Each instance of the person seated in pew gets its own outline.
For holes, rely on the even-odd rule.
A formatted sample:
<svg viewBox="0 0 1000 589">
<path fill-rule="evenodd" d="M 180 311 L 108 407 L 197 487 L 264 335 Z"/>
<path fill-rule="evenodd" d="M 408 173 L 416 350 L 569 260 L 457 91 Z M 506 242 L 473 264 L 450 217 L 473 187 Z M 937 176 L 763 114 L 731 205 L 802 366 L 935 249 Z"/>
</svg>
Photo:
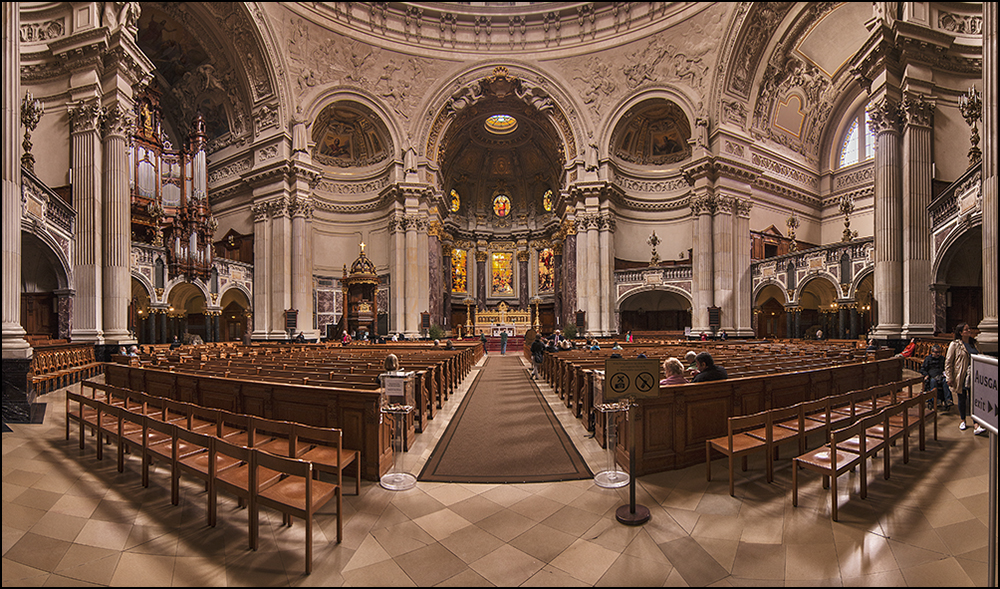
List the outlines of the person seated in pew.
<svg viewBox="0 0 1000 589">
<path fill-rule="evenodd" d="M 663 361 L 663 369 L 666 377 L 660 380 L 660 387 L 679 384 L 687 384 L 688 382 L 684 375 L 684 367 L 680 360 L 675 357 L 670 357 Z"/>
<path fill-rule="evenodd" d="M 686 370 L 692 378 L 698 371 L 696 360 L 697 353 L 690 349 L 685 356 L 685 360 Z"/>
<path fill-rule="evenodd" d="M 908 358 L 912 356 L 915 350 L 917 344 L 915 338 L 912 338 L 909 343 L 900 354 L 903 358 Z"/>
<path fill-rule="evenodd" d="M 704 382 L 727 379 L 728 375 L 724 368 L 716 365 L 710 353 L 706 352 L 701 352 L 696 357 L 696 361 L 698 372 L 692 379 L 692 383 Z"/>
<path fill-rule="evenodd" d="M 170 345 L 170 350 L 173 350 L 178 348 L 182 345 L 178 337 L 178 336 L 175 335 L 171 344 Z"/>
<path fill-rule="evenodd" d="M 941 406 L 943 411 L 948 411 L 952 405 L 952 395 L 947 381 L 944 375 L 945 369 L 945 357 L 942 353 L 942 347 L 938 344 L 934 344 L 931 349 L 931 353 L 925 358 L 921 367 L 920 372 L 924 377 L 924 390 L 937 390 L 937 397 L 939 406 Z"/>
<path fill-rule="evenodd" d="M 296 335 L 295 342 L 298 343 L 306 343 L 306 339 L 303 332 L 301 330 L 297 336 Z"/>
<path fill-rule="evenodd" d="M 612 349 L 615 350 L 621 350 L 623 349 L 619 342 L 615 341 L 613 346 Z"/>
<path fill-rule="evenodd" d="M 562 339 L 559 345 L 561 350 L 569 350 L 574 349 L 574 345 L 571 340 L 567 339 Z"/>
<path fill-rule="evenodd" d="M 599 351 L 600 347 L 599 342 L 595 339 L 593 339 L 590 344 L 589 350 L 593 351 Z"/>
<path fill-rule="evenodd" d="M 132 345 L 128 351 L 128 355 L 132 357 L 138 357 L 139 355 L 139 351 L 138 346 L 134 345 Z"/>
<path fill-rule="evenodd" d="M 447 339 L 445 345 L 445 349 L 448 350 L 454 350 L 455 348 L 453 343 L 451 339 Z"/>
</svg>

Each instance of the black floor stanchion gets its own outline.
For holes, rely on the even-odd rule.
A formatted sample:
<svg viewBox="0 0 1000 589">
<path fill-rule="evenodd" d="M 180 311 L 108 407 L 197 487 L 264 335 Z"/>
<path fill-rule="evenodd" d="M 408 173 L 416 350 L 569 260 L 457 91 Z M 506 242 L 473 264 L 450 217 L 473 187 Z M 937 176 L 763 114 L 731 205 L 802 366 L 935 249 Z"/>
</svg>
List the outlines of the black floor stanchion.
<svg viewBox="0 0 1000 589">
<path fill-rule="evenodd" d="M 616 510 L 616 519 L 621 523 L 627 525 L 640 525 L 649 521 L 651 514 L 648 508 L 642 505 L 637 505 L 635 495 L 636 484 L 635 467 L 635 442 L 634 417 L 631 410 L 636 406 L 634 399 L 628 398 L 628 408 L 626 418 L 629 422 L 629 485 L 630 501 L 628 505 L 623 505 Z"/>
</svg>

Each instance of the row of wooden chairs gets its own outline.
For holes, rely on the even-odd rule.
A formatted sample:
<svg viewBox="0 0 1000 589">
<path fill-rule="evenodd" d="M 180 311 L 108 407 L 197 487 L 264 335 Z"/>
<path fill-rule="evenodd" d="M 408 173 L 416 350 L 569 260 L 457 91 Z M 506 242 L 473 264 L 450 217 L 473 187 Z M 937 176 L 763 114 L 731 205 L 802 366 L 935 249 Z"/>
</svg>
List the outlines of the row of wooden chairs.
<svg viewBox="0 0 1000 589">
<path fill-rule="evenodd" d="M 84 450 L 86 429 L 97 437 L 97 458 L 102 460 L 104 443 L 117 443 L 118 472 L 123 472 L 125 455 L 134 453 L 142 459 L 142 486 L 149 485 L 149 465 L 157 461 L 170 465 L 172 504 L 179 504 L 179 480 L 182 475 L 192 476 L 204 482 L 207 493 L 207 524 L 214 527 L 217 521 L 217 493 L 222 491 L 236 496 L 240 504 L 249 508 L 249 547 L 257 550 L 259 509 L 263 506 L 281 511 L 285 525 L 291 525 L 292 518 L 300 516 L 306 523 L 306 574 L 312 571 L 312 516 L 331 500 L 336 500 L 338 544 L 342 541 L 342 495 L 344 470 L 353 463 L 355 469 L 356 493 L 360 492 L 360 452 L 343 448 L 341 431 L 232 413 L 148 395 L 140 392 L 87 381 L 82 384 L 91 390 L 91 394 L 68 392 L 66 438 L 70 438 L 70 421 L 79 423 L 79 447 Z M 337 482 L 325 482 L 318 477 L 321 472 L 333 473 Z"/>
<path fill-rule="evenodd" d="M 798 457 L 808 454 L 808 437 L 813 434 L 821 434 L 825 442 L 836 431 L 889 407 L 898 406 L 908 400 L 908 415 L 919 430 L 919 448 L 925 450 L 925 423 L 932 422 L 934 439 L 937 439 L 937 411 L 933 394 L 917 391 L 922 379 L 918 377 L 898 382 L 813 400 L 804 401 L 789 407 L 771 409 L 748 415 L 729 417 L 726 436 L 706 440 L 706 479 L 712 481 L 711 466 L 713 451 L 728 456 L 729 490 L 731 496 L 735 496 L 735 459 L 742 459 L 742 470 L 747 470 L 747 460 L 750 455 L 761 452 L 765 457 L 765 475 L 768 482 L 773 482 L 774 465 L 780 446 L 796 444 Z M 914 399 L 920 399 L 923 404 L 916 408 Z"/>
<path fill-rule="evenodd" d="M 913 428 L 921 426 L 926 418 L 925 410 L 928 399 L 933 402 L 934 394 L 928 391 L 870 413 L 854 421 L 845 427 L 832 430 L 827 444 L 793 459 L 792 480 L 792 505 L 798 506 L 799 469 L 803 468 L 817 472 L 823 476 L 823 488 L 831 491 L 831 517 L 833 521 L 838 521 L 838 503 L 837 480 L 840 475 L 855 468 L 859 469 L 860 497 L 867 498 L 867 460 L 882 451 L 883 459 L 883 477 L 889 480 L 891 472 L 890 447 L 901 440 L 904 465 L 909 462 L 909 437 Z"/>
<path fill-rule="evenodd" d="M 30 378 L 35 391 L 41 393 L 46 393 L 93 376 L 102 370 L 103 363 L 95 361 L 93 345 L 77 345 L 70 347 L 57 347 L 36 350 L 31 361 L 31 371 Z"/>
</svg>

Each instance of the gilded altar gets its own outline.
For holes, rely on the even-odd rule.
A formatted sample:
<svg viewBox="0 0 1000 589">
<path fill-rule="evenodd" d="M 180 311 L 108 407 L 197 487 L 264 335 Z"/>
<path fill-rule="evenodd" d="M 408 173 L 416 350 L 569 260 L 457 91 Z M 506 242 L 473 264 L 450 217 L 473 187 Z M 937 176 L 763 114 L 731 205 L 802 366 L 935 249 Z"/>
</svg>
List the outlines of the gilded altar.
<svg viewBox="0 0 1000 589">
<path fill-rule="evenodd" d="M 501 302 L 495 310 L 477 310 L 475 314 L 474 334 L 485 333 L 498 336 L 500 331 L 506 331 L 511 335 L 524 335 L 531 327 L 531 316 L 529 311 L 511 310 L 506 302 Z"/>
</svg>

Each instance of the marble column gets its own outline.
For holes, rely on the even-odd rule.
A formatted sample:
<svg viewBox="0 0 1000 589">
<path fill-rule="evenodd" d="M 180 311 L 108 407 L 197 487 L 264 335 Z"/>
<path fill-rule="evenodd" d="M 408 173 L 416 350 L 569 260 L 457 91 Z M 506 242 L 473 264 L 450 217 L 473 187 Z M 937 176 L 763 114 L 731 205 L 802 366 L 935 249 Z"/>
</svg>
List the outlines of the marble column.
<svg viewBox="0 0 1000 589">
<path fill-rule="evenodd" d="M 692 287 L 693 300 L 692 311 L 692 333 L 710 332 L 708 308 L 715 305 L 714 286 L 713 223 L 713 216 L 716 206 L 715 198 L 709 192 L 698 196 L 692 197 L 690 204 L 695 221 L 692 239 L 692 262 L 693 266 Z"/>
<path fill-rule="evenodd" d="M 406 281 L 404 286 L 405 298 L 405 329 L 407 336 L 412 338 L 420 336 L 419 314 L 421 310 L 418 306 L 418 301 L 420 294 L 420 285 L 417 273 L 417 269 L 420 265 L 418 237 L 418 220 L 416 214 L 411 213 L 405 217 Z"/>
<path fill-rule="evenodd" d="M 598 220 L 599 224 L 599 251 L 600 263 L 599 290 L 601 294 L 600 303 L 601 335 L 610 336 L 617 332 L 617 326 L 615 320 L 616 303 L 614 269 L 614 258 L 615 254 L 614 241 L 614 232 L 616 225 L 615 214 L 609 210 L 601 214 Z"/>
<path fill-rule="evenodd" d="M 283 195 L 271 200 L 269 209 L 271 230 L 269 246 L 270 298 L 270 321 L 269 339 L 281 340 L 289 337 L 285 322 L 285 311 L 292 308 L 292 233 L 291 204 Z"/>
<path fill-rule="evenodd" d="M 103 292 L 102 261 L 103 257 L 102 180 L 101 163 L 103 159 L 99 126 L 100 105 L 98 99 L 94 97 L 77 103 L 69 108 L 71 136 L 73 203 L 76 210 L 75 239 L 73 254 L 73 265 L 76 291 L 72 337 L 73 341 L 86 341 L 99 344 L 103 342 Z"/>
<path fill-rule="evenodd" d="M 901 339 L 904 304 L 903 293 L 904 242 L 903 235 L 903 173 L 904 169 L 902 147 L 903 110 L 900 103 L 884 96 L 869 109 L 870 123 L 876 136 L 874 197 L 875 237 L 875 286 L 873 296 L 874 321 L 871 331 L 878 339 Z"/>
<path fill-rule="evenodd" d="M 733 298 L 734 284 L 734 258 L 733 254 L 734 238 L 733 226 L 735 222 L 733 196 L 719 195 L 716 200 L 717 206 L 712 220 L 713 263 L 713 276 L 715 304 L 720 310 L 720 319 L 719 332 L 724 331 L 732 335 L 735 331 L 735 311 Z"/>
<path fill-rule="evenodd" d="M 25 332 L 21 324 L 21 225 L 20 132 L 20 103 L 21 99 L 19 31 L 20 23 L 19 2 L 7 2 L 2 5 L 3 17 L 3 102 L 2 197 L 2 263 L 3 280 L 2 353 L 5 375 L 8 368 L 7 359 L 24 364 L 26 374 L 26 361 L 32 357 L 32 349 L 24 338 Z"/>
<path fill-rule="evenodd" d="M 270 327 L 270 310 L 269 258 L 268 245 L 270 241 L 270 227 L 268 221 L 268 205 L 264 202 L 258 202 L 251 207 L 254 223 L 254 267 L 253 278 L 254 282 L 253 297 L 254 319 L 253 323 L 252 340 L 266 340 Z"/>
<path fill-rule="evenodd" d="M 20 16 L 18 2 L 6 2 L 2 4 L 3 22 L 3 97 L 2 202 L 2 271 L 3 275 L 2 346 L 2 409 L 4 422 L 30 423 L 34 396 L 28 379 L 33 351 L 25 338 L 25 331 L 20 323 L 21 269 L 21 230 L 20 117 L 21 88 L 20 83 Z"/>
<path fill-rule="evenodd" d="M 900 138 L 901 114 L 899 105 L 892 98 L 884 97 L 869 107 L 870 123 L 876 134 L 876 141 L 874 175 L 875 257 L 874 295 L 878 305 L 878 323 L 873 330 L 873 335 L 878 339 L 896 340 L 901 337 L 903 314 L 903 197 L 901 151 Z"/>
<path fill-rule="evenodd" d="M 982 174 L 982 247 L 983 273 L 982 277 L 983 291 L 983 317 L 978 326 L 980 333 L 977 338 L 982 352 L 996 355 L 998 351 L 998 255 L 1000 236 L 998 232 L 998 143 L 999 139 L 997 118 L 998 96 L 997 54 L 998 50 L 998 17 L 996 3 L 983 2 L 983 118 L 982 135 L 983 139 Z"/>
<path fill-rule="evenodd" d="M 529 263 L 531 256 L 529 250 L 520 250 L 516 252 L 518 272 L 518 304 L 520 310 L 529 310 L 529 283 L 530 279 L 529 270 Z"/>
<path fill-rule="evenodd" d="M 577 268 L 578 264 L 577 247 L 577 240 L 578 236 L 575 229 L 575 223 L 571 221 L 564 244 L 563 253 L 563 268 L 562 272 L 563 286 L 563 315 L 562 324 L 575 323 L 575 312 L 578 308 L 577 289 Z"/>
<path fill-rule="evenodd" d="M 432 326 L 436 325 L 444 328 L 446 324 L 444 317 L 444 304 L 446 293 L 450 291 L 450 284 L 445 285 L 443 264 L 445 259 L 442 250 L 442 243 L 440 239 L 440 224 L 436 222 L 429 226 L 426 239 L 427 255 L 427 281 L 428 311 L 430 315 L 430 321 Z"/>
<path fill-rule="evenodd" d="M 588 325 L 587 332 L 594 335 L 603 335 L 603 324 L 601 314 L 602 304 L 601 259 L 599 221 L 598 215 L 593 215 L 588 219 L 587 230 L 587 255 L 588 263 L 586 269 L 587 280 L 583 289 L 587 298 L 587 321 Z"/>
<path fill-rule="evenodd" d="M 902 253 L 903 303 L 902 337 L 906 339 L 931 336 L 934 332 L 933 311 L 933 300 L 928 288 L 932 278 L 932 258 L 930 216 L 926 213 L 932 197 L 933 129 L 932 125 L 934 104 L 918 96 L 908 97 L 903 100 L 902 108 L 906 121 L 903 128 L 902 151 L 905 172 L 902 179 L 902 193 L 905 203 L 902 209 Z"/>
<path fill-rule="evenodd" d="M 577 325 L 579 337 L 585 336 L 593 324 L 594 319 L 590 312 L 589 303 L 591 292 L 588 291 L 589 273 L 589 266 L 593 263 L 590 259 L 589 234 L 589 218 L 582 214 L 577 217 L 576 251 L 577 255 L 576 280 L 576 291 L 577 305 L 575 310 L 584 311 L 585 325 Z"/>
<path fill-rule="evenodd" d="M 553 310 L 556 323 L 555 328 L 560 329 L 563 323 L 562 317 L 563 309 L 563 293 L 565 289 L 563 274 L 563 242 L 557 240 L 553 245 L 553 289 L 554 293 L 553 302 Z"/>
<path fill-rule="evenodd" d="M 314 324 L 313 295 L 314 297 L 312 259 L 312 225 L 311 221 L 313 210 L 312 202 L 305 198 L 296 198 L 291 207 L 291 289 L 291 308 L 298 310 L 298 326 L 296 332 L 302 332 L 307 339 L 317 339 L 320 335 Z"/>
<path fill-rule="evenodd" d="M 388 219 L 390 266 L 390 324 L 389 328 L 390 332 L 401 333 L 405 332 L 405 318 L 406 252 L 404 221 L 404 217 L 400 211 L 394 211 Z"/>
<path fill-rule="evenodd" d="M 756 332 L 753 324 L 752 299 L 751 252 L 750 213 L 753 203 L 747 199 L 736 198 L 734 204 L 733 257 L 733 300 L 734 330 L 731 335 L 739 337 L 754 337 Z"/>
<path fill-rule="evenodd" d="M 131 256 L 131 201 L 129 185 L 129 160 L 127 140 L 132 128 L 131 110 L 127 104 L 118 103 L 104 109 L 101 116 L 101 125 L 103 133 L 103 254 L 102 277 L 103 327 L 105 343 L 109 345 L 126 345 L 135 343 L 135 339 L 128 329 L 128 309 L 131 292 L 130 260 Z"/>
<path fill-rule="evenodd" d="M 476 249 L 475 254 L 475 258 L 476 298 L 476 309 L 485 308 L 487 297 L 487 284 L 489 280 L 487 269 L 488 252 Z"/>
</svg>

